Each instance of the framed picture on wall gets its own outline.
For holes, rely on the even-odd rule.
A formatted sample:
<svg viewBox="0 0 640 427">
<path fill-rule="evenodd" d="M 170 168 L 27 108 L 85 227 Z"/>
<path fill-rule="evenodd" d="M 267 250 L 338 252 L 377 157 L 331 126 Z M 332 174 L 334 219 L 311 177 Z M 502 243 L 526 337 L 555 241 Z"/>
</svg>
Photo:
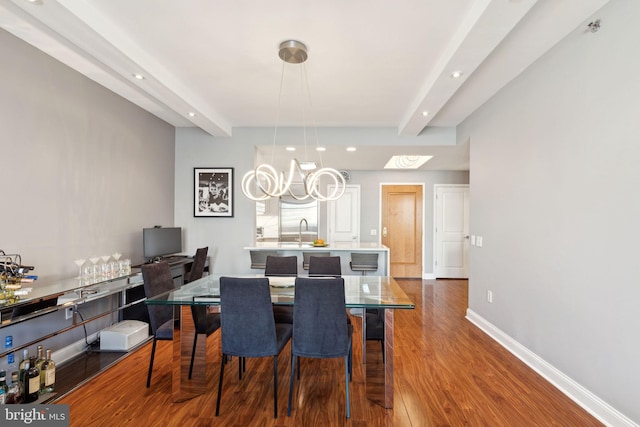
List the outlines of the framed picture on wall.
<svg viewBox="0 0 640 427">
<path fill-rule="evenodd" d="M 194 168 L 194 217 L 234 217 L 233 192 L 234 188 L 233 173 L 233 168 Z"/>
</svg>

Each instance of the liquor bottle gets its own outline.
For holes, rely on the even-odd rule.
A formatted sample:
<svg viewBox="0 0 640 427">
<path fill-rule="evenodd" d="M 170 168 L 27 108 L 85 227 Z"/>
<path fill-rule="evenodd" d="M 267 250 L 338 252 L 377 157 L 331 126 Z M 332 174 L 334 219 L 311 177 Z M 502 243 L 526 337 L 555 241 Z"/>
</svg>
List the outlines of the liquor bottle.
<svg viewBox="0 0 640 427">
<path fill-rule="evenodd" d="M 6 404 L 7 402 L 8 387 L 6 383 L 6 373 L 4 370 L 0 370 L 0 404 Z"/>
<path fill-rule="evenodd" d="M 24 378 L 25 374 L 29 367 L 29 356 L 28 349 L 24 349 L 23 352 L 23 357 L 19 365 L 19 380 L 22 384 L 22 388 L 26 388 L 26 386 Z"/>
<path fill-rule="evenodd" d="M 24 377 L 25 389 L 25 395 L 24 402 L 27 403 L 35 402 L 38 399 L 40 387 L 40 373 L 36 365 L 36 356 L 31 356 L 29 362 L 29 368 L 26 372 Z"/>
<path fill-rule="evenodd" d="M 40 370 L 41 370 L 41 366 L 42 364 L 45 360 L 44 354 L 44 350 L 42 345 L 38 345 L 37 348 L 37 353 L 36 364 L 35 366 Z"/>
<path fill-rule="evenodd" d="M 19 380 L 19 371 L 14 371 L 11 375 L 11 383 L 8 388 L 7 401 L 8 404 L 19 404 L 23 402 L 24 389 L 22 385 Z"/>
<path fill-rule="evenodd" d="M 47 348 L 46 352 L 46 356 L 45 360 L 42 364 L 40 370 L 40 392 L 41 394 L 53 392 L 55 387 L 55 364 L 51 357 L 52 350 Z"/>
</svg>

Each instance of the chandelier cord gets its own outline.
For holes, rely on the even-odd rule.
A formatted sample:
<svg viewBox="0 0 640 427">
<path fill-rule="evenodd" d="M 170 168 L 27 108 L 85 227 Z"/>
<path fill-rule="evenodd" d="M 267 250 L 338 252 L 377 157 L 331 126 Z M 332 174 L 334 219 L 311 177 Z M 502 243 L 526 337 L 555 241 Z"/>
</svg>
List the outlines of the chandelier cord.
<svg viewBox="0 0 640 427">
<path fill-rule="evenodd" d="M 284 77 L 285 67 L 285 62 L 282 60 L 281 77 L 279 87 L 278 101 L 277 106 L 275 126 L 274 133 L 272 148 L 271 159 L 271 163 L 274 163 L 276 148 L 277 133 L 279 125 L 281 109 L 282 95 Z"/>
</svg>

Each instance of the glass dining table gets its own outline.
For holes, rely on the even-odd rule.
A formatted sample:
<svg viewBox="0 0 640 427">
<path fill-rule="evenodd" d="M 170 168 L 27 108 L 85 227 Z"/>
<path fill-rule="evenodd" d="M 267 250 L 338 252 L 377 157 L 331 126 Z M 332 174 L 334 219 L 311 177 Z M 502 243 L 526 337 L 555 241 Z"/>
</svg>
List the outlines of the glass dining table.
<svg viewBox="0 0 640 427">
<path fill-rule="evenodd" d="M 353 276 L 343 276 L 345 283 L 345 308 L 361 314 L 362 324 L 362 361 L 365 366 L 367 397 L 386 408 L 393 408 L 394 322 L 394 311 L 398 309 L 413 309 L 415 305 L 392 277 L 380 276 Z M 182 286 L 170 292 L 146 299 L 146 304 L 169 305 L 178 307 L 180 328 L 174 332 L 172 376 L 173 376 L 172 397 L 173 402 L 180 402 L 203 394 L 206 390 L 206 338 L 204 334 L 198 336 L 195 354 L 192 378 L 188 378 L 195 331 L 191 310 L 192 305 L 207 305 L 214 311 L 219 305 L 219 277 L 238 275 L 213 274 Z M 366 338 L 366 325 L 364 311 L 369 308 L 384 310 L 384 345 L 385 353 L 382 363 L 367 362 Z M 273 305 L 294 306 L 295 277 L 271 277 L 269 279 L 272 301 Z M 242 277 L 265 277 L 260 274 Z"/>
</svg>

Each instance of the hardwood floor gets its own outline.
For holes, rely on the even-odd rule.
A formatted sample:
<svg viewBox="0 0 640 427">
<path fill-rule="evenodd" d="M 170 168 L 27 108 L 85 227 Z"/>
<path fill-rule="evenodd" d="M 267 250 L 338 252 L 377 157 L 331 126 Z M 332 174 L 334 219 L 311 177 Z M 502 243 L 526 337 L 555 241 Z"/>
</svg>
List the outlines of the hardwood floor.
<svg viewBox="0 0 640 427">
<path fill-rule="evenodd" d="M 278 419 L 273 419 L 272 358 L 247 360 L 246 374 L 238 381 L 236 358 L 226 367 L 220 417 L 214 417 L 220 358 L 219 331 L 208 338 L 207 349 L 211 367 L 207 369 L 208 393 L 180 404 L 171 402 L 171 342 L 158 342 L 151 388 L 147 389 L 145 383 L 151 345 L 146 345 L 94 379 L 56 402 L 71 404 L 71 426 L 207 426 L 211 425 L 238 426 L 520 426 L 600 426 L 599 422 L 464 318 L 467 305 L 467 282 L 459 280 L 397 280 L 415 304 L 415 310 L 398 310 L 395 314 L 395 386 L 394 409 L 386 410 L 366 399 L 363 367 L 358 340 L 360 329 L 359 319 L 355 320 L 353 380 L 351 384 L 351 420 L 345 418 L 343 363 L 341 359 L 329 360 L 304 360 L 300 381 L 296 381 L 291 418 L 287 416 L 289 349 L 285 348 L 278 362 Z M 370 341 L 366 351 L 380 353 L 380 344 Z"/>
</svg>

